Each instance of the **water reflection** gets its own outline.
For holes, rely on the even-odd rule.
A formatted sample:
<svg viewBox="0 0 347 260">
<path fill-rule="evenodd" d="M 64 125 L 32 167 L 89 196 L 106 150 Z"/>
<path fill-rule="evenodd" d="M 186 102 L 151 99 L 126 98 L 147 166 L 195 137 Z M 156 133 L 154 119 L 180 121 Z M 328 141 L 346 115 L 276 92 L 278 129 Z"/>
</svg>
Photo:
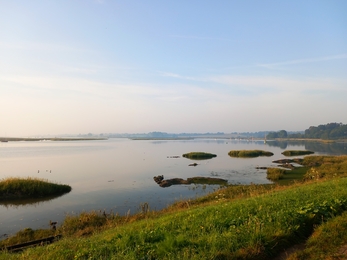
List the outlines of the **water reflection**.
<svg viewBox="0 0 347 260">
<path fill-rule="evenodd" d="M 60 194 L 52 196 L 43 197 L 35 198 L 28 198 L 24 199 L 22 198 L 8 199 L 4 200 L 0 200 L 0 206 L 3 206 L 7 208 L 14 207 L 12 208 L 17 208 L 23 206 L 34 206 L 34 207 L 49 201 L 51 201 L 58 198 L 63 196 L 68 193 L 63 193 L 65 194 Z"/>
<path fill-rule="evenodd" d="M 347 154 L 347 142 L 343 142 L 337 143 L 339 142 L 330 143 L 316 142 L 301 140 L 291 140 L 289 141 L 269 141 L 268 140 L 267 145 L 271 147 L 279 147 L 282 149 L 287 149 L 287 145 L 294 146 L 304 146 L 306 150 L 308 150 L 312 151 L 316 153 L 324 154 L 339 155 L 343 155 Z"/>
</svg>

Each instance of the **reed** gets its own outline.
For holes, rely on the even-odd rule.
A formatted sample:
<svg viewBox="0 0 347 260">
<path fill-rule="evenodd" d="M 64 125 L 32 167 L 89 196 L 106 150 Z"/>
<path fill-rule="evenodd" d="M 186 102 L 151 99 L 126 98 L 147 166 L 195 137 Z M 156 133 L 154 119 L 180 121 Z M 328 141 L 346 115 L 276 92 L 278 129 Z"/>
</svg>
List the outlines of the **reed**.
<svg viewBox="0 0 347 260">
<path fill-rule="evenodd" d="M 273 156 L 273 153 L 268 151 L 258 150 L 233 150 L 229 152 L 228 155 L 232 157 L 238 157 L 249 158 L 263 156 Z"/>
<path fill-rule="evenodd" d="M 272 181 L 277 181 L 281 179 L 283 179 L 283 177 L 286 172 L 286 170 L 278 168 L 267 168 L 267 179 L 268 179 Z"/>
<path fill-rule="evenodd" d="M 25 198 L 40 197 L 52 195 L 57 194 L 61 194 L 66 193 L 71 191 L 71 186 L 65 185 L 48 182 L 48 180 L 26 177 L 28 178 L 8 178 L 0 180 L 0 199 Z"/>
</svg>

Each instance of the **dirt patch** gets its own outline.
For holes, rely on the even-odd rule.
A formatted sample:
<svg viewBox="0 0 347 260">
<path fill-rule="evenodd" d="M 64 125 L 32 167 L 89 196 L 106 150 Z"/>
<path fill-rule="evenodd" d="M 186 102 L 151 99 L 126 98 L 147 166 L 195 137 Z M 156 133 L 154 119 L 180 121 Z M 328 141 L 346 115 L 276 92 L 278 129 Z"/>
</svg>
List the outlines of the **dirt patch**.
<svg viewBox="0 0 347 260">
<path fill-rule="evenodd" d="M 301 251 L 301 250 L 305 249 L 305 244 L 298 244 L 283 250 L 280 254 L 276 256 L 273 260 L 285 260 L 292 254 L 297 251 Z"/>
</svg>

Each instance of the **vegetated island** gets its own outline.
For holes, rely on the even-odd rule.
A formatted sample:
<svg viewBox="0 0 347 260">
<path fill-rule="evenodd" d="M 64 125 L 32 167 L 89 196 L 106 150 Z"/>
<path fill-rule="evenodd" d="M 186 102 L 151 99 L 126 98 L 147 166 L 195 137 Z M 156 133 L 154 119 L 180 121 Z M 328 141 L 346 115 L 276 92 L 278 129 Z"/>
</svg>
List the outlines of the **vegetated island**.
<svg viewBox="0 0 347 260">
<path fill-rule="evenodd" d="M 67 185 L 52 183 L 46 180 L 37 178 L 33 178 L 27 177 L 29 178 L 8 178 L 0 180 L 0 200 L 4 200 L 20 198 L 31 198 L 48 196 L 67 193 L 71 191 L 71 187 Z"/>
<path fill-rule="evenodd" d="M 315 153 L 313 151 L 303 150 L 287 150 L 281 153 L 286 156 L 296 156 L 307 155 Z"/>
<path fill-rule="evenodd" d="M 190 184 L 195 184 L 222 185 L 226 185 L 228 181 L 224 179 L 219 178 L 207 177 L 197 177 L 187 178 L 187 180 L 181 179 L 183 178 L 178 178 L 168 179 L 164 180 L 164 175 L 160 175 L 158 176 L 153 177 L 154 181 L 161 187 L 169 187 L 173 185 Z"/>
<path fill-rule="evenodd" d="M 273 153 L 268 151 L 258 150 L 232 150 L 227 154 L 231 157 L 237 157 L 248 158 L 252 158 L 262 156 L 269 156 L 267 157 L 273 156 Z"/>
<path fill-rule="evenodd" d="M 191 152 L 189 153 L 183 154 L 182 156 L 189 159 L 200 160 L 210 159 L 215 157 L 218 155 L 209 153 L 201 152 Z"/>
</svg>

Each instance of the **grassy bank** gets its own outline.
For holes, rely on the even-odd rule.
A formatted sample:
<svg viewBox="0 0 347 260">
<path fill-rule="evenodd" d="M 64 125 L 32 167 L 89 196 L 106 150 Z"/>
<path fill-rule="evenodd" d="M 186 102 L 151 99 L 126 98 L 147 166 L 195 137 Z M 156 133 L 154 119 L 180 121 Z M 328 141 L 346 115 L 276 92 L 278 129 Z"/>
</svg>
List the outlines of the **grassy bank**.
<svg viewBox="0 0 347 260">
<path fill-rule="evenodd" d="M 71 191 L 71 187 L 67 185 L 58 184 L 49 182 L 43 179 L 33 178 L 27 177 L 29 178 L 12 178 L 2 179 L 0 182 L 0 200 L 18 198 L 30 198 L 47 196 L 66 193 Z"/>
<path fill-rule="evenodd" d="M 233 150 L 229 152 L 228 155 L 232 157 L 238 157 L 249 158 L 263 156 L 273 156 L 273 153 L 268 151 L 258 150 Z"/>
</svg>

